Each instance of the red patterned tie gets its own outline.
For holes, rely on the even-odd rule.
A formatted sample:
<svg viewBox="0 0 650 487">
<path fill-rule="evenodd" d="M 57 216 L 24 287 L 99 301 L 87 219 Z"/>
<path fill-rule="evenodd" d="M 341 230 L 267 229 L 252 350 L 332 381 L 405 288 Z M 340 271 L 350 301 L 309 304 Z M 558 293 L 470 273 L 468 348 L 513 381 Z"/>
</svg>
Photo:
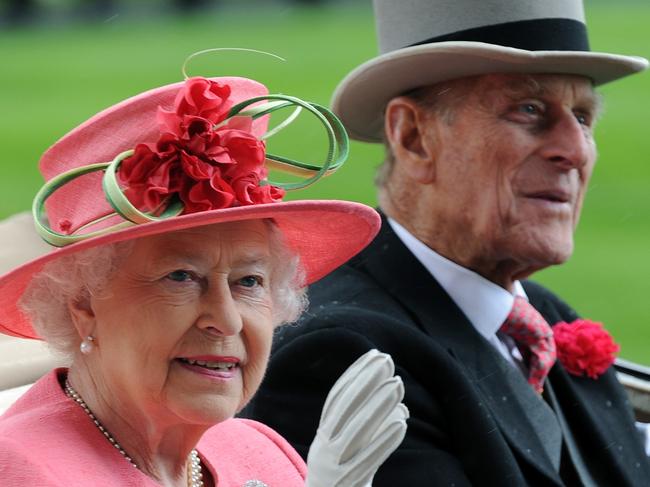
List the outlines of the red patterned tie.
<svg viewBox="0 0 650 487">
<path fill-rule="evenodd" d="M 514 302 L 513 307 L 505 322 L 499 330 L 512 337 L 518 346 L 527 364 L 529 371 L 528 381 L 539 394 L 543 391 L 543 383 L 549 371 L 556 360 L 556 349 L 552 329 L 541 315 L 524 297 L 516 296 Z"/>
</svg>

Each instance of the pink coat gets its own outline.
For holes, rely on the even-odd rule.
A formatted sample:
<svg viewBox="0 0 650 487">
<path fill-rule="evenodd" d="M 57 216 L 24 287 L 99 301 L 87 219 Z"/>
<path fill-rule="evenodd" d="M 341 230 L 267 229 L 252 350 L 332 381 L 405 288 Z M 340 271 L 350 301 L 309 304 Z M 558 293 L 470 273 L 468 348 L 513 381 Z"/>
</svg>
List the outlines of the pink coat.
<svg viewBox="0 0 650 487">
<path fill-rule="evenodd" d="M 26 485 L 44 487 L 56 486 L 67 487 L 98 485 L 109 487 L 148 487 L 159 485 L 128 463 L 95 426 L 83 410 L 63 393 L 60 382 L 66 373 L 66 369 L 56 369 L 41 379 L 0 417 L 0 485 L 9 487 Z M 205 433 L 197 447 L 203 463 L 218 481 L 218 487 L 241 487 L 249 480 L 261 480 L 270 487 L 303 487 L 306 473 L 305 463 L 291 446 L 273 430 L 255 421 L 240 419 L 231 419 L 214 426 Z"/>
</svg>

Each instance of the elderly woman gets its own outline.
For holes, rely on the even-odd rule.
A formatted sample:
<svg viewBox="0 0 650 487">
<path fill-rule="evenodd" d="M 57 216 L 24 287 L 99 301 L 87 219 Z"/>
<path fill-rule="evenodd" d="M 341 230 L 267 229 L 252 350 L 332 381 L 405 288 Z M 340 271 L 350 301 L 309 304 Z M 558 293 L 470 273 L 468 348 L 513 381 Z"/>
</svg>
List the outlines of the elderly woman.
<svg viewBox="0 0 650 487">
<path fill-rule="evenodd" d="M 43 238 L 58 248 L 0 277 L 0 332 L 26 338 L 41 338 L 69 359 L 69 368 L 56 369 L 41 379 L 0 418 L 0 477 L 3 485 L 204 486 L 304 486 L 306 467 L 294 450 L 271 429 L 251 420 L 232 419 L 258 389 L 268 360 L 274 328 L 297 317 L 305 305 L 304 287 L 355 255 L 376 233 L 379 222 L 374 211 L 360 204 L 336 201 L 283 201 L 283 185 L 268 182 L 266 163 L 294 164 L 310 183 L 339 165 L 346 152 L 346 137 L 329 111 L 289 97 L 267 95 L 264 86 L 243 78 L 195 78 L 140 94 L 102 112 L 67 134 L 45 153 L 39 166 L 47 182 L 34 201 L 35 225 Z M 402 439 L 407 412 L 399 402 L 404 391 L 387 358 L 377 353 L 363 359 L 333 390 L 309 458 L 309 486 L 365 485 L 378 465 Z M 266 132 L 268 113 L 292 104 L 312 111 L 326 127 L 331 143 L 341 143 L 339 161 L 330 154 L 323 169 L 266 153 L 264 140 L 279 128 Z M 286 183 L 289 190 L 303 183 Z"/>
</svg>

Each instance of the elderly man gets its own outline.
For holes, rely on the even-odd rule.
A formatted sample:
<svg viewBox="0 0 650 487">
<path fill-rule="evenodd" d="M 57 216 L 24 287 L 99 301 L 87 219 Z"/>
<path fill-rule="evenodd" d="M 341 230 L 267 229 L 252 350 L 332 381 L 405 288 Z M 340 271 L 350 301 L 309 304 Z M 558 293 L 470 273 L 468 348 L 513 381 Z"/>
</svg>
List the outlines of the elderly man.
<svg viewBox="0 0 650 487">
<path fill-rule="evenodd" d="M 359 355 L 374 347 L 391 354 L 406 387 L 405 401 L 411 413 L 406 440 L 378 472 L 373 486 L 483 485 L 488 486 L 647 486 L 650 482 L 650 464 L 641 444 L 626 397 L 610 365 L 616 348 L 608 334 L 590 321 L 576 321 L 578 314 L 546 289 L 524 280 L 538 270 L 564 262 L 573 251 L 573 234 L 597 155 L 593 134 L 600 106 L 593 87 L 645 69 L 646 59 L 589 52 L 580 0 L 375 0 L 381 55 L 357 68 L 338 87 L 332 103 L 353 136 L 365 141 L 385 141 L 388 157 L 378 177 L 380 207 L 384 214 L 383 230 L 368 249 L 311 289 L 311 309 L 301 322 L 278 335 L 268 376 L 248 414 L 271 424 L 305 453 L 318 422 L 318 411 L 334 379 Z M 571 341 L 587 330 L 599 345 L 594 365 L 579 361 Z"/>
</svg>

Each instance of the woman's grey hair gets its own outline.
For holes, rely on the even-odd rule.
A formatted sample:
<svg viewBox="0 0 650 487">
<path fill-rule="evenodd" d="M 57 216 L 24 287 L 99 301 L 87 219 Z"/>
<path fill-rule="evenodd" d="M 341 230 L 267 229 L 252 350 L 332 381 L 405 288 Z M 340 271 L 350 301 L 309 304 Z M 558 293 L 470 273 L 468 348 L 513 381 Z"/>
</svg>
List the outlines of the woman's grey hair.
<svg viewBox="0 0 650 487">
<path fill-rule="evenodd" d="M 132 251 L 134 241 L 106 245 L 78 252 L 58 259 L 48 264 L 35 276 L 19 302 L 19 307 L 30 319 L 35 330 L 56 353 L 70 361 L 80 341 L 68 309 L 68 301 L 73 300 L 81 302 L 101 292 L 121 263 Z M 273 320 L 275 326 L 295 321 L 307 306 L 306 287 L 304 283 L 304 272 L 300 263 L 299 256 L 286 246 L 282 232 L 269 220 L 265 220 L 269 229 L 271 254 L 273 258 L 273 265 L 271 273 L 271 291 L 273 303 Z"/>
</svg>

